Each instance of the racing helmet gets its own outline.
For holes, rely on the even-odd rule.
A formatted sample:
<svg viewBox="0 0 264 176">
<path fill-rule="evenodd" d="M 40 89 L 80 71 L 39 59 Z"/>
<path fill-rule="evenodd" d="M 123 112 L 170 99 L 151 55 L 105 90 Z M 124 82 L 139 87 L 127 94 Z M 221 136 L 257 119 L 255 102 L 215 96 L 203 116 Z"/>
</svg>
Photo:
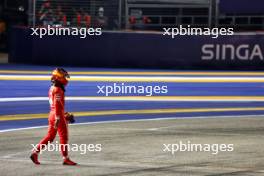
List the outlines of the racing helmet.
<svg viewBox="0 0 264 176">
<path fill-rule="evenodd" d="M 68 80 L 70 77 L 70 76 L 66 70 L 62 68 L 55 68 L 57 69 L 53 70 L 51 78 L 51 82 L 54 83 L 59 83 L 63 85 L 64 86 L 66 86 L 68 84 Z"/>
</svg>

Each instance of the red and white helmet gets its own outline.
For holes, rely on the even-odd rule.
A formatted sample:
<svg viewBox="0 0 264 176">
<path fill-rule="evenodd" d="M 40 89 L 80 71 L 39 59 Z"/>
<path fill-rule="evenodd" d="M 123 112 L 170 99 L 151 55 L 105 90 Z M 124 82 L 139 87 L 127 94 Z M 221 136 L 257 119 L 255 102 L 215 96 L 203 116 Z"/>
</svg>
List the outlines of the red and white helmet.
<svg viewBox="0 0 264 176">
<path fill-rule="evenodd" d="M 56 68 L 52 73 L 51 81 L 55 83 L 58 82 L 63 85 L 66 86 L 68 84 L 68 80 L 70 77 L 70 76 L 67 71 L 62 68 Z"/>
</svg>

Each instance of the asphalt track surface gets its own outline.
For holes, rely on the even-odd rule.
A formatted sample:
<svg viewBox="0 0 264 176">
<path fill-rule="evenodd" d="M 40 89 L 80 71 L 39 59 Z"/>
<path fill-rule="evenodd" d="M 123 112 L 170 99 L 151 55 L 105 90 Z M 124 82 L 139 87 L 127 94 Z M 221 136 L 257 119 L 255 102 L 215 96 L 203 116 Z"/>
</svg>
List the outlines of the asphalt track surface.
<svg viewBox="0 0 264 176">
<path fill-rule="evenodd" d="M 19 175 L 23 176 L 34 175 L 62 175 L 66 176 L 75 175 L 104 176 L 158 176 L 162 175 L 171 176 L 220 176 L 224 175 L 231 176 L 262 176 L 264 173 L 264 156 L 263 147 L 264 143 L 263 130 L 263 119 L 259 117 L 250 116 L 246 118 L 220 118 L 198 119 L 181 119 L 112 123 L 69 126 L 71 135 L 70 143 L 75 144 L 102 144 L 102 152 L 88 152 L 85 154 L 79 154 L 82 152 L 70 152 L 71 158 L 80 164 L 77 166 L 63 166 L 61 157 L 59 152 L 44 152 L 40 156 L 41 165 L 36 166 L 32 164 L 28 157 L 30 153 L 29 149 L 31 143 L 35 144 L 46 132 L 46 128 L 1 133 L 0 144 L 1 175 Z M 180 142 L 178 141 L 206 144 L 234 144 L 234 151 L 230 152 L 220 152 L 216 155 L 212 154 L 214 152 L 175 152 L 174 154 L 164 151 L 164 144 L 175 144 Z"/>
<path fill-rule="evenodd" d="M 28 158 L 31 148 L 30 143 L 35 144 L 42 138 L 46 131 L 48 108 L 47 92 L 49 87 L 49 73 L 54 67 L 41 67 L 26 65 L 12 65 L 0 65 L 0 154 L 1 165 L 0 170 L 1 175 L 124 175 L 264 175 L 263 164 L 263 139 L 262 134 L 263 130 L 264 98 L 264 72 L 232 72 L 182 71 L 104 69 L 68 68 L 72 77 L 66 93 L 67 102 L 66 107 L 68 111 L 75 113 L 77 124 L 70 126 L 70 143 L 83 144 L 97 143 L 102 144 L 102 152 L 90 152 L 84 155 L 77 152 L 70 152 L 71 157 L 81 165 L 74 167 L 66 167 L 61 165 L 61 158 L 59 152 L 46 152 L 39 158 L 43 163 L 39 166 L 34 166 Z M 168 93 L 163 95 L 157 94 L 150 96 L 143 94 L 122 94 L 105 96 L 97 93 L 97 86 L 106 86 L 113 85 L 113 83 L 141 86 L 168 86 Z M 220 152 L 216 155 L 209 152 L 177 152 L 173 154 L 163 151 L 163 144 L 173 144 L 179 141 L 206 144 L 234 144 L 234 152 Z"/>
</svg>

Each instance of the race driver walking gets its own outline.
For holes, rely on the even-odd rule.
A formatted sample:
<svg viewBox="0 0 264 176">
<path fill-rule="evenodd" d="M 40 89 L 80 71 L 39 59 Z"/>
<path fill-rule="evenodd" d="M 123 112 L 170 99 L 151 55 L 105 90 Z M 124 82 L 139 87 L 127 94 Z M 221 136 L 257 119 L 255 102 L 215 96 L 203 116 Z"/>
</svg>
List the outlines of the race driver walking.
<svg viewBox="0 0 264 176">
<path fill-rule="evenodd" d="M 68 83 L 68 78 L 70 77 L 67 71 L 62 68 L 56 68 L 52 73 L 51 82 L 52 84 L 49 91 L 49 96 L 50 110 L 49 117 L 48 122 L 49 120 L 49 125 L 47 134 L 39 143 L 36 148 L 32 152 L 31 156 L 30 157 L 33 162 L 34 163 L 38 165 L 41 163 L 38 160 L 38 155 L 41 150 L 49 143 L 53 142 L 53 141 L 56 136 L 57 132 L 58 132 L 60 140 L 60 150 L 63 157 L 63 165 L 74 165 L 78 164 L 74 162 L 69 159 L 68 154 L 68 122 L 74 122 L 73 115 L 69 114 L 70 113 L 65 113 L 64 109 L 65 101 L 65 97 L 64 93 L 65 91 L 65 87 Z"/>
</svg>

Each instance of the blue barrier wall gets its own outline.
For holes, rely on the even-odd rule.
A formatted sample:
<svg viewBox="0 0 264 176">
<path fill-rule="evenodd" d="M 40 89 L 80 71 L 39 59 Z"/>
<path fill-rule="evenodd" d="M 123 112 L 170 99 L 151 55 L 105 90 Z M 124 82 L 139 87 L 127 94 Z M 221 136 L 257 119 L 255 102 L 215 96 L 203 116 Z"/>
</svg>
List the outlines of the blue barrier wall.
<svg viewBox="0 0 264 176">
<path fill-rule="evenodd" d="M 152 68 L 166 68 L 189 69 L 264 69 L 264 35 L 244 35 L 224 36 L 214 39 L 209 36 L 181 36 L 173 39 L 168 36 L 164 36 L 160 34 L 104 32 L 101 36 L 88 36 L 85 40 L 75 36 L 66 37 L 56 36 L 48 36 L 41 39 L 35 36 L 31 36 L 29 29 L 21 28 L 15 28 L 12 32 L 10 44 L 10 50 L 9 61 L 17 63 L 43 64 L 50 65 L 57 65 L 99 67 L 129 67 L 133 68 L 137 67 Z"/>
<path fill-rule="evenodd" d="M 262 0 L 220 0 L 219 9 L 221 14 L 222 13 L 241 13 L 258 14 L 263 14 L 264 12 L 264 1 Z"/>
</svg>

